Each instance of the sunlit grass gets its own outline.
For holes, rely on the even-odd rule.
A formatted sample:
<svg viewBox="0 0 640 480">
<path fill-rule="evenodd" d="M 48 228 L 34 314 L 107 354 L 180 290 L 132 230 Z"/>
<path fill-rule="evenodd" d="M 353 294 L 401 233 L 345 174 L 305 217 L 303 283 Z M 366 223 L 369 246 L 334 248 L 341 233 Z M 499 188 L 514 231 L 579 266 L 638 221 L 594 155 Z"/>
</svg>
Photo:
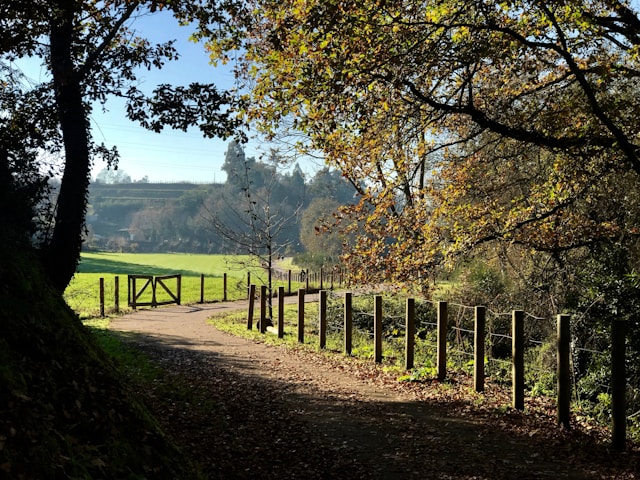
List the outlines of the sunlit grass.
<svg viewBox="0 0 640 480">
<path fill-rule="evenodd" d="M 284 305 L 284 338 L 280 339 L 272 332 L 277 331 L 278 308 L 274 303 L 273 319 L 274 329 L 266 334 L 260 334 L 258 327 L 260 312 L 259 304 L 255 306 L 252 330 L 247 329 L 247 310 L 217 316 L 210 321 L 215 327 L 228 333 L 254 341 L 278 345 L 296 349 L 301 348 L 341 355 L 345 354 L 343 306 L 341 300 L 335 297 L 328 302 L 326 343 L 324 349 L 320 349 L 319 328 L 319 305 L 317 301 L 305 303 L 304 320 L 304 343 L 298 343 L 298 306 L 294 304 Z M 430 378 L 436 376 L 437 345 L 435 328 L 416 337 L 413 355 L 414 367 L 407 375 L 405 364 L 406 348 L 404 326 L 398 326 L 397 321 L 390 323 L 392 316 L 397 316 L 400 312 L 394 310 L 390 296 L 385 303 L 383 325 L 384 331 L 382 341 L 382 367 L 389 371 L 398 372 L 398 377 L 414 380 Z M 353 321 L 351 358 L 370 362 L 374 361 L 373 314 L 373 296 L 359 296 L 353 299 Z M 450 344 L 451 353 L 448 368 L 453 371 L 469 371 L 468 357 L 459 358 L 455 355 L 456 349 Z M 405 304 L 396 300 L 396 310 Z M 356 317 L 358 322 L 361 326 L 356 326 Z"/>
<path fill-rule="evenodd" d="M 285 346 L 289 348 L 303 348 L 321 352 L 319 341 L 319 335 L 318 302 L 305 303 L 304 322 L 304 343 L 299 343 L 298 338 L 298 305 L 284 305 L 283 339 L 279 339 L 273 331 L 263 334 L 259 332 L 258 324 L 260 317 L 259 307 L 254 312 L 253 327 L 250 331 L 247 327 L 248 315 L 246 310 L 218 315 L 210 319 L 210 323 L 220 330 L 233 335 L 257 342 Z M 362 359 L 374 359 L 374 345 L 372 335 L 355 328 L 352 332 L 352 357 Z M 333 328 L 329 325 L 326 336 L 325 352 L 344 353 L 344 330 L 340 328 Z M 383 363 L 388 366 L 402 366 L 403 359 L 397 348 L 397 342 L 383 339 Z M 274 305 L 274 330 L 277 329 L 278 309 Z"/>
<path fill-rule="evenodd" d="M 294 264 L 293 261 L 293 257 L 287 257 L 285 258 L 276 262 L 278 267 L 284 270 L 291 270 L 295 271 L 299 270 L 300 267 Z"/>
<path fill-rule="evenodd" d="M 98 344 L 115 363 L 122 372 L 137 383 L 153 381 L 159 374 L 160 368 L 153 364 L 146 355 L 123 342 L 122 339 L 108 329 L 110 320 L 107 318 L 102 319 L 98 318 L 83 321 L 83 323 L 92 333 Z"/>
<path fill-rule="evenodd" d="M 65 291 L 65 300 L 83 319 L 98 316 L 100 312 L 100 278 L 104 279 L 105 314 L 115 313 L 117 303 L 121 312 L 128 312 L 128 275 L 182 275 L 181 304 L 193 304 L 201 301 L 201 275 L 204 275 L 204 302 L 222 301 L 225 297 L 223 276 L 227 274 L 227 300 L 246 298 L 247 292 L 248 273 L 253 284 L 263 281 L 263 269 L 248 256 L 185 254 L 142 254 L 120 253 L 91 253 L 83 253 L 77 273 Z M 160 287 L 156 293 L 158 302 L 169 300 L 169 295 Z M 140 301 L 151 301 L 150 288 L 141 298 Z M 176 284 L 174 280 L 167 280 L 167 284 L 173 290 Z M 115 293 L 116 276 L 119 284 L 117 301 Z M 139 291 L 145 282 L 139 279 L 136 286 Z"/>
</svg>

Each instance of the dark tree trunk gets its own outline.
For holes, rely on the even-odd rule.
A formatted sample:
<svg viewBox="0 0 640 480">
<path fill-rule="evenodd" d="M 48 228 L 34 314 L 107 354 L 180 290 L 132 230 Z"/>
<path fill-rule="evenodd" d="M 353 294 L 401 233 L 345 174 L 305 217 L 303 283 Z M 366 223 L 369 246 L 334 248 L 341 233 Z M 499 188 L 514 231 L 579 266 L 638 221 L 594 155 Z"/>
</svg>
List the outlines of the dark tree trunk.
<svg viewBox="0 0 640 480">
<path fill-rule="evenodd" d="M 73 58 L 74 18 L 74 3 L 67 0 L 59 0 L 54 3 L 51 20 L 50 39 L 52 73 L 59 119 L 64 142 L 65 164 L 57 205 L 54 230 L 50 242 L 43 250 L 43 262 L 45 269 L 55 288 L 61 292 L 65 289 L 75 272 L 80 254 L 86 212 L 90 167 L 88 125 L 83 99 L 80 75 L 75 67 Z"/>
</svg>

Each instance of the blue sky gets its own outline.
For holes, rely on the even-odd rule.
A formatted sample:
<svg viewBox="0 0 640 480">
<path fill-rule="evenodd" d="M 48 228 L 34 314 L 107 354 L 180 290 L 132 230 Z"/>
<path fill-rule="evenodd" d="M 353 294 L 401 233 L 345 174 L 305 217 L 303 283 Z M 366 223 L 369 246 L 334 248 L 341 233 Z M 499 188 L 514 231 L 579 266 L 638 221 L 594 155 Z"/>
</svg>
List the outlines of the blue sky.
<svg viewBox="0 0 640 480">
<path fill-rule="evenodd" d="M 220 182 L 226 179 L 221 168 L 228 142 L 217 139 L 205 139 L 197 129 L 185 132 L 168 129 L 158 134 L 146 130 L 125 118 L 124 102 L 114 99 L 107 104 L 108 112 L 103 114 L 100 110 L 95 109 L 91 119 L 94 138 L 108 145 L 117 145 L 121 156 L 119 168 L 136 180 L 146 176 L 152 181 L 173 181 Z M 150 91 L 159 83 L 168 83 L 186 85 L 194 81 L 215 83 L 221 90 L 233 86 L 233 76 L 229 68 L 212 66 L 202 44 L 195 44 L 188 39 L 193 30 L 188 27 L 180 27 L 169 12 L 159 12 L 136 18 L 129 27 L 153 42 L 175 40 L 180 59 L 166 64 L 162 70 L 142 71 L 139 78 L 143 83 L 141 87 Z M 106 166 L 99 162 L 94 167 L 93 176 Z M 249 146 L 246 154 L 251 155 Z"/>
<path fill-rule="evenodd" d="M 121 157 L 119 168 L 136 181 L 146 176 L 152 182 L 174 182 L 183 181 L 204 183 L 223 182 L 226 177 L 221 168 L 229 141 L 204 138 L 197 128 L 187 132 L 165 129 L 160 135 L 149 131 L 126 119 L 124 103 L 118 99 L 112 99 L 107 102 L 107 112 L 103 113 L 101 108 L 95 108 L 91 118 L 92 131 L 95 140 L 108 146 L 117 145 Z M 155 43 L 176 39 L 175 46 L 180 55 L 179 60 L 166 63 L 162 70 L 141 71 L 139 77 L 143 89 L 151 92 L 156 85 L 162 83 L 185 85 L 195 81 L 213 83 L 222 90 L 233 87 L 234 79 L 230 66 L 212 66 L 203 44 L 195 44 L 188 39 L 193 30 L 189 27 L 181 27 L 168 11 L 163 11 L 136 17 L 128 27 Z M 43 71 L 36 62 L 26 61 L 19 64 L 28 77 L 37 82 Z M 262 152 L 258 142 L 249 142 L 245 149 L 247 155 L 259 158 Z M 92 170 L 92 178 L 107 165 L 97 161 Z M 301 167 L 312 175 L 317 166 L 308 165 L 311 169 Z"/>
</svg>

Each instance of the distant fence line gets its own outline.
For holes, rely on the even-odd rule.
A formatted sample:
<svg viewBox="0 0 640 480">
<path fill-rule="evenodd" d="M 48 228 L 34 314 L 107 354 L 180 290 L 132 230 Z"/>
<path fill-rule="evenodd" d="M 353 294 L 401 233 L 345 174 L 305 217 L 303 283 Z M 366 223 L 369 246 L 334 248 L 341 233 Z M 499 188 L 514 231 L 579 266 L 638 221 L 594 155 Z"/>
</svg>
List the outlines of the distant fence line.
<svg viewBox="0 0 640 480">
<path fill-rule="evenodd" d="M 182 300 L 182 274 L 161 276 L 145 275 L 127 275 L 127 305 L 134 309 L 143 306 L 155 307 L 170 304 L 180 304 Z M 317 272 L 310 272 L 306 270 L 301 270 L 295 273 L 291 270 L 272 270 L 272 277 L 274 281 L 285 282 L 287 286 L 286 293 L 292 295 L 294 286 L 303 285 L 307 291 L 340 288 L 344 285 L 344 271 L 335 268 L 327 271 L 321 269 Z M 218 298 L 207 297 L 206 286 L 211 283 L 212 279 L 208 279 L 204 274 L 200 274 L 200 290 L 199 303 L 222 301 L 227 301 L 229 289 L 227 272 L 222 275 L 222 296 Z M 104 318 L 106 309 L 105 292 L 105 278 L 99 278 L 99 302 L 100 316 Z M 114 276 L 114 294 L 113 311 L 118 314 L 120 310 L 120 299 L 119 276 Z M 251 272 L 246 273 L 246 285 L 247 299 L 249 296 L 249 288 L 251 284 Z M 165 292 L 169 297 L 158 301 L 157 291 Z M 176 281 L 175 287 L 169 284 L 170 279 Z M 218 280 L 219 276 L 212 280 Z"/>
<path fill-rule="evenodd" d="M 523 410 L 525 403 L 525 351 L 527 343 L 542 343 L 535 340 L 526 339 L 525 324 L 526 312 L 519 310 L 510 311 L 510 334 L 487 333 L 487 309 L 483 306 L 457 306 L 473 310 L 473 329 L 464 329 L 450 314 L 450 304 L 445 301 L 432 302 L 436 309 L 434 325 L 436 329 L 436 378 L 443 382 L 447 376 L 448 347 L 450 343 L 448 332 L 467 336 L 472 340 L 473 350 L 470 355 L 473 360 L 473 385 L 476 392 L 483 392 L 485 384 L 485 360 L 487 340 L 493 337 L 500 337 L 511 341 L 511 406 L 518 410 Z M 625 323 L 621 320 L 613 322 L 611 335 L 612 343 L 611 373 L 612 413 L 612 446 L 620 451 L 626 449 L 626 414 Z M 557 423 L 566 428 L 570 428 L 571 380 L 571 350 L 570 315 L 560 314 L 555 318 Z M 407 297 L 404 315 L 404 369 L 409 370 L 414 369 L 414 360 L 416 331 L 416 300 Z M 388 320 L 383 317 L 383 297 L 375 294 L 372 315 L 373 333 L 373 361 L 381 364 L 383 357 L 383 326 Z M 345 291 L 342 295 L 343 310 L 342 321 L 343 344 L 342 349 L 345 355 L 352 355 L 354 322 L 353 294 Z M 257 324 L 261 334 L 267 331 L 266 287 L 262 286 L 258 297 L 255 285 L 251 285 L 246 327 L 252 330 L 254 322 L 254 303 L 256 298 L 260 298 L 260 319 Z M 327 318 L 328 294 L 327 290 L 320 290 L 317 303 L 318 319 L 317 328 L 319 349 L 326 349 L 328 322 Z M 304 344 L 305 338 L 305 312 L 310 306 L 305 296 L 308 292 L 302 287 L 298 292 L 297 341 Z M 277 317 L 271 320 L 275 323 L 274 332 L 282 339 L 284 335 L 284 287 L 279 287 Z"/>
<path fill-rule="evenodd" d="M 318 271 L 301 270 L 294 273 L 291 269 L 287 270 L 273 269 L 272 274 L 274 279 L 288 283 L 288 288 L 287 293 L 292 295 L 292 290 L 291 286 L 293 282 L 304 285 L 306 290 L 309 291 L 315 288 L 322 290 L 326 288 L 332 290 L 337 287 L 339 288 L 343 286 L 345 277 L 344 270 L 336 267 L 328 270 L 322 268 Z"/>
</svg>

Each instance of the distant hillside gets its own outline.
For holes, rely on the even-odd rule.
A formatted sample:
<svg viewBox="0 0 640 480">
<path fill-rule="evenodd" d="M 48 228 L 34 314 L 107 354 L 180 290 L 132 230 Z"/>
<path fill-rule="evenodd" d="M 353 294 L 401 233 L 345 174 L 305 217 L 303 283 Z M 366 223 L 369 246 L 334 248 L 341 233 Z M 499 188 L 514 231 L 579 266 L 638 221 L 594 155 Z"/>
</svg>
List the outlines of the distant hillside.
<svg viewBox="0 0 640 480">
<path fill-rule="evenodd" d="M 157 232 L 153 240 L 157 243 L 166 239 L 170 241 L 182 235 L 173 226 L 180 224 L 185 218 L 195 216 L 202 203 L 202 200 L 214 190 L 223 186 L 219 184 L 197 184 L 180 182 L 182 183 L 120 183 L 114 184 L 92 183 L 89 190 L 89 209 L 87 217 L 89 232 L 87 243 L 98 248 L 118 248 L 118 244 L 134 241 L 143 249 L 151 248 L 151 239 L 139 233 L 137 226 L 147 218 L 151 217 L 164 219 L 165 226 L 153 229 Z"/>
<path fill-rule="evenodd" d="M 216 185 L 210 184 L 176 183 L 126 183 L 114 184 L 92 183 L 90 187 L 90 204 L 95 205 L 108 200 L 115 200 L 123 202 L 144 200 L 145 201 L 163 201 L 169 199 L 178 199 L 187 192 L 198 190 L 207 190 Z"/>
<path fill-rule="evenodd" d="M 354 189 L 337 171 L 323 169 L 310 179 L 306 179 L 297 165 L 291 173 L 278 173 L 271 164 L 253 161 L 238 165 L 234 157 L 234 163 L 227 166 L 228 172 L 245 172 L 244 178 L 237 173 L 223 184 L 202 184 L 182 182 L 170 183 L 113 183 L 97 182 L 90 185 L 88 210 L 86 220 L 87 226 L 86 249 L 135 252 L 236 253 L 246 253 L 246 245 L 239 245 L 214 227 L 214 218 L 235 232 L 252 228 L 255 219 L 246 218 L 250 208 L 245 205 L 249 198 L 257 212 L 270 212 L 268 220 L 272 228 L 279 224 L 276 242 L 291 253 L 302 251 L 306 246 L 300 236 L 301 220 L 307 208 L 317 199 L 332 199 L 335 204 L 331 208 L 350 203 L 353 199 Z M 314 222 L 329 211 L 319 211 L 316 204 L 315 218 L 308 220 Z M 314 236 L 314 225 L 309 225 L 307 230 Z"/>
</svg>

